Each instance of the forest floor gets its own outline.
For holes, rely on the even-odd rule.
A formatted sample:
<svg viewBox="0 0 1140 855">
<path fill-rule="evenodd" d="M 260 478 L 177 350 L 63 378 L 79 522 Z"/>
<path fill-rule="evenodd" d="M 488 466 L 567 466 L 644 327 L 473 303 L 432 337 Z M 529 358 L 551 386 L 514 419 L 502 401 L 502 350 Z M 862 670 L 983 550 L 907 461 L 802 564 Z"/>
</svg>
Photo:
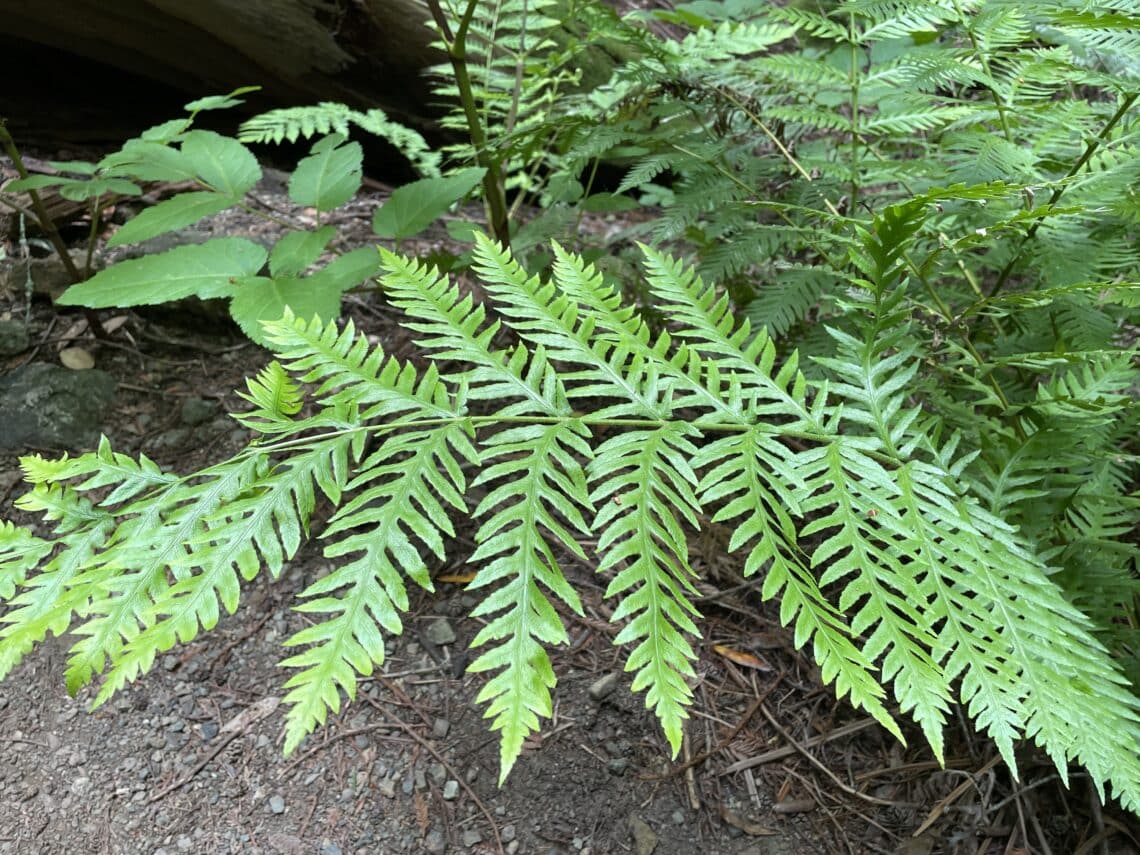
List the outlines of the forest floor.
<svg viewBox="0 0 1140 855">
<path fill-rule="evenodd" d="M 744 580 L 726 548 L 728 532 L 712 524 L 694 545 L 693 566 L 701 572 L 703 624 L 694 705 L 682 755 L 673 761 L 659 727 L 630 687 L 595 567 L 569 564 L 587 616 L 563 615 L 573 642 L 551 654 L 559 680 L 553 717 L 528 745 L 505 784 L 498 787 L 498 744 L 475 700 L 483 679 L 464 673 L 467 644 L 483 624 L 468 616 L 477 600 L 461 584 L 476 527 L 468 519 L 450 546 L 451 565 L 435 567 L 438 592 L 414 596 L 403 636 L 390 639 L 384 668 L 357 683 L 357 696 L 287 759 L 282 754 L 283 641 L 307 623 L 292 607 L 296 594 L 329 568 L 318 544 L 307 546 L 275 581 L 263 574 L 246 588 L 242 607 L 212 630 L 163 656 L 152 671 L 94 711 L 90 687 L 69 698 L 61 678 L 71 638 L 49 639 L 0 684 L 0 853 L 473 853 L 536 853 L 540 855 L 796 855 L 800 853 L 1000 853 L 1130 852 L 1128 820 L 1093 805 L 1086 779 L 1077 774 L 1067 795 L 1041 755 L 1025 751 L 1020 785 L 1011 783 L 992 746 L 960 729 L 949 735 L 946 769 L 940 769 L 916 729 L 905 747 L 836 696 L 760 594 L 762 579 Z M 268 357 L 227 324 L 190 310 L 121 312 L 110 342 L 95 341 L 77 314 L 59 315 L 47 300 L 37 299 L 31 308 L 29 350 L 0 363 L 0 377 L 33 362 L 58 362 L 61 349 L 81 347 L 119 384 L 115 404 L 100 427 L 118 451 L 146 454 L 161 465 L 183 472 L 222 459 L 242 447 L 247 435 L 227 414 L 245 407 L 235 393 Z M 344 314 L 387 351 L 407 358 L 414 351 L 396 312 L 375 293 L 349 296 Z M 338 250 L 368 243 L 372 192 L 338 213 Z M 16 453 L 0 456 L 0 517 L 33 523 L 11 505 L 22 490 Z M 227 212 L 202 227 L 215 234 L 266 236 L 262 221 Z M 23 294 L 0 294 L 0 318 L 25 318 Z M 279 183 L 267 182 L 259 192 L 267 209 L 289 211 Z M 431 242 L 405 248 L 428 252 Z"/>
</svg>

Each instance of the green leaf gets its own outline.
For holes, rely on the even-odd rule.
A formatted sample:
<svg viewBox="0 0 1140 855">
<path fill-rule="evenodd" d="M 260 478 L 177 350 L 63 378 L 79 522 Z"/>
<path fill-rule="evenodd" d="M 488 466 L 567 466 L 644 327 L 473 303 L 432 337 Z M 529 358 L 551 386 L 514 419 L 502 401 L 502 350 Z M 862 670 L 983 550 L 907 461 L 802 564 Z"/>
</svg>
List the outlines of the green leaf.
<svg viewBox="0 0 1140 855">
<path fill-rule="evenodd" d="M 98 308 L 152 305 L 184 298 L 192 295 L 203 299 L 232 296 L 236 280 L 256 274 L 266 262 L 267 251 L 259 245 L 241 238 L 219 238 L 200 244 L 177 247 L 160 254 L 121 262 L 100 272 L 90 279 L 69 287 L 57 302 L 62 305 L 77 305 Z"/>
<path fill-rule="evenodd" d="M 132 177 L 142 181 L 183 182 L 195 180 L 197 176 L 194 165 L 181 149 L 158 142 L 137 139 L 129 141 L 119 151 L 108 155 L 100 161 L 99 167 L 110 174 Z"/>
<path fill-rule="evenodd" d="M 442 178 L 427 178 L 402 186 L 394 191 L 388 201 L 377 210 L 373 219 L 373 230 L 378 236 L 391 239 L 402 239 L 414 236 L 429 226 L 453 204 L 471 192 L 482 180 L 485 169 L 472 167 Z"/>
<path fill-rule="evenodd" d="M 97 177 L 81 183 L 64 185 L 60 190 L 60 196 L 71 201 L 80 202 L 112 195 L 137 196 L 141 194 L 141 189 L 133 182 L 125 178 L 109 177 Z"/>
<path fill-rule="evenodd" d="M 249 277 L 240 281 L 230 305 L 231 315 L 248 337 L 259 344 L 266 345 L 268 341 L 262 327 L 262 322 L 279 320 L 284 314 L 287 307 L 296 315 L 303 318 L 319 317 L 327 321 L 335 319 L 340 309 L 340 292 L 328 288 L 314 287 L 312 279 Z"/>
<path fill-rule="evenodd" d="M 183 108 L 190 113 L 196 113 L 202 111 L 228 109 L 232 107 L 241 105 L 244 101 L 236 96 L 261 90 L 261 86 L 244 86 L 236 89 L 226 95 L 207 96 L 187 103 Z"/>
<path fill-rule="evenodd" d="M 362 247 L 339 256 L 323 268 L 313 273 L 308 279 L 314 287 L 340 294 L 374 277 L 379 273 L 381 262 L 380 254 L 372 247 Z"/>
<path fill-rule="evenodd" d="M 182 152 L 199 179 L 215 190 L 233 197 L 240 197 L 255 186 L 261 177 L 261 169 L 255 157 L 245 146 L 236 140 L 210 131 L 195 130 L 186 134 L 182 144 Z"/>
<path fill-rule="evenodd" d="M 158 235 L 171 232 L 192 224 L 205 217 L 215 214 L 236 204 L 236 198 L 210 191 L 194 191 L 180 194 L 142 211 L 117 231 L 107 243 L 108 248 L 144 241 Z"/>
<path fill-rule="evenodd" d="M 291 178 L 288 190 L 290 198 L 299 205 L 315 207 L 320 212 L 328 211 L 346 203 L 357 193 L 361 185 L 363 156 L 361 145 L 355 142 L 345 143 L 345 137 L 339 134 L 330 134 L 313 144 L 310 156 L 301 160 Z"/>
<path fill-rule="evenodd" d="M 279 239 L 271 251 L 269 257 L 269 268 L 271 276 L 276 277 L 300 275 L 316 261 L 336 232 L 333 226 L 322 226 L 313 231 L 291 231 Z"/>
</svg>

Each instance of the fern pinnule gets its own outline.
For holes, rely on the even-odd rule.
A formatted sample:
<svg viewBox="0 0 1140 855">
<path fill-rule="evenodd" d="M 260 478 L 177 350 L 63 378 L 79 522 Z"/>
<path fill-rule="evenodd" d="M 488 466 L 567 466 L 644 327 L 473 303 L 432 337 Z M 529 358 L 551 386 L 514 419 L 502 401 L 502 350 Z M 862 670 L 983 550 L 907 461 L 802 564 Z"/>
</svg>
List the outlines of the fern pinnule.
<svg viewBox="0 0 1140 855">
<path fill-rule="evenodd" d="M 473 611 L 474 616 L 494 616 L 472 640 L 472 648 L 494 643 L 470 664 L 472 672 L 498 671 L 480 691 L 476 701 L 487 704 L 486 717 L 492 718 L 492 729 L 500 731 L 500 781 L 505 780 L 528 735 L 540 729 L 539 718 L 552 715 L 551 689 L 556 681 L 545 646 L 565 643 L 568 639 L 563 623 L 544 591 L 548 591 L 578 614 L 583 613 L 579 598 L 561 571 L 554 549 L 560 547 L 583 560 L 586 556 L 571 529 L 585 536 L 590 530 L 581 510 L 592 510 L 580 457 L 590 458 L 589 429 L 575 418 L 561 422 L 508 428 L 483 441 L 482 462 L 488 465 L 474 483 L 499 482 L 482 500 L 474 514 L 484 519 L 476 535 L 478 546 L 469 559 L 472 563 L 486 560 L 470 586 L 475 589 L 501 582 Z"/>
</svg>

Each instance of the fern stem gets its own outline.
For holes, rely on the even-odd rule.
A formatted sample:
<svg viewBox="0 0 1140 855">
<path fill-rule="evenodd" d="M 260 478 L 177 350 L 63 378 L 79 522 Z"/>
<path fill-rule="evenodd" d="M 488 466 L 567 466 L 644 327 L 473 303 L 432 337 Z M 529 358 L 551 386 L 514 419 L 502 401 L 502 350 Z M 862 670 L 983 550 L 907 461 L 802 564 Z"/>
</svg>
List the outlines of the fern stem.
<svg viewBox="0 0 1140 855">
<path fill-rule="evenodd" d="M 987 53 L 980 46 L 973 28 L 967 22 L 967 17 L 961 8 L 959 0 L 954 0 L 954 8 L 965 30 L 974 51 L 988 79 L 994 80 Z M 1005 139 L 1009 142 L 1013 143 L 1013 136 L 1008 119 L 1007 111 L 1004 102 L 992 86 L 986 86 L 987 90 L 994 102 Z"/>
<path fill-rule="evenodd" d="M 510 245 L 509 222 L 502 173 L 502 165 L 497 156 L 493 156 L 489 149 L 485 127 L 479 116 L 466 59 L 466 36 L 480 0 L 469 0 L 457 30 L 453 35 L 438 0 L 426 0 L 434 21 L 440 30 L 454 74 L 462 108 L 467 122 L 468 131 L 478 164 L 486 170 L 483 181 L 485 201 L 488 207 L 491 230 L 499 244 L 506 249 Z"/>
<path fill-rule="evenodd" d="M 858 58 L 859 45 L 855 24 L 855 12 L 849 12 L 848 39 L 850 50 L 850 70 L 849 74 L 850 92 L 850 113 L 851 131 L 850 152 L 851 150 L 849 201 L 847 211 L 855 211 L 858 203 L 859 185 L 858 175 L 859 163 L 859 120 L 860 96 Z"/>
<path fill-rule="evenodd" d="M 1057 204 L 1066 189 L 1068 180 L 1075 176 L 1088 162 L 1113 129 L 1128 112 L 1140 96 L 1140 93 L 1132 93 L 1123 99 L 1120 106 L 1097 135 L 1088 142 L 1083 153 L 1058 183 L 1045 206 L 1049 208 Z M 988 295 L 991 299 L 1003 289 L 1029 241 L 1035 236 L 1044 219 L 1038 219 L 1030 226 L 1022 237 L 1011 257 L 999 274 Z"/>
<path fill-rule="evenodd" d="M 49 214 L 38 192 L 34 188 L 26 191 L 31 201 L 36 220 L 48 238 L 72 282 L 76 284 L 87 278 L 77 268 L 53 220 Z M 5 119 L 0 116 L 0 145 L 11 160 L 20 178 L 25 180 L 29 175 L 15 142 L 7 128 Z M 100 340 L 107 340 L 109 336 L 94 309 L 84 307 L 83 312 L 85 320 L 95 337 Z M 98 219 L 97 213 L 93 213 L 93 219 Z M 95 199 L 92 204 L 97 204 L 99 199 Z"/>
</svg>

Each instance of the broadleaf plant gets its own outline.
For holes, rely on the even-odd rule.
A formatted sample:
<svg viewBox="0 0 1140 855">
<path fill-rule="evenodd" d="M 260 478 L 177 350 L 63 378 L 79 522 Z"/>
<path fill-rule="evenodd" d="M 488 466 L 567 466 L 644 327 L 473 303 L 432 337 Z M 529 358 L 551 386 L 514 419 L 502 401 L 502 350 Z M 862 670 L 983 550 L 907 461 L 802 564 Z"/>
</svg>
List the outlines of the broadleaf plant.
<svg viewBox="0 0 1140 855">
<path fill-rule="evenodd" d="M 23 459 L 33 489 L 17 502 L 57 525 L 46 540 L 11 525 L 0 530 L 0 591 L 10 606 L 0 637 L 1 676 L 48 633 L 75 632 L 67 679 L 72 691 L 103 673 L 97 704 L 238 605 L 242 584 L 266 569 L 276 577 L 307 535 L 318 496 L 337 508 L 322 536 L 336 568 L 299 595 L 313 624 L 290 639 L 286 752 L 355 693 L 356 679 L 384 662 L 384 635 L 401 632 L 409 582 L 431 590 L 430 566 L 449 549 L 449 509 L 480 520 L 472 562 L 484 621 L 471 670 L 490 674 L 478 698 L 500 736 L 502 778 L 552 708 L 550 647 L 568 640 L 560 610 L 582 609 L 564 562 L 591 563 L 604 578 L 630 671 L 676 754 L 692 694 L 689 683 L 700 626 L 688 541 L 707 519 L 731 524 L 744 575 L 764 577 L 763 595 L 782 599 L 781 615 L 820 664 L 822 678 L 900 737 L 885 685 L 918 723 L 940 759 L 950 705 L 959 700 L 1015 770 L 1014 742 L 1030 737 L 1047 750 L 1063 776 L 1075 761 L 1131 809 L 1140 808 L 1140 704 L 1085 613 L 1064 595 L 1038 542 L 1010 522 L 1011 503 L 966 476 L 978 452 L 924 408 L 917 377 L 927 352 L 902 299 L 910 275 L 905 259 L 929 206 L 921 201 L 889 208 L 856 238 L 847 330 L 835 329 L 836 354 L 825 361 L 831 381 L 809 381 L 793 353 L 781 359 L 768 335 L 734 319 L 725 298 L 683 264 L 645 247 L 645 286 L 676 321 L 667 332 L 654 332 L 593 267 L 555 244 L 553 279 L 533 277 L 488 237 L 477 240 L 474 264 L 499 320 L 436 270 L 383 251 L 381 286 L 406 316 L 430 362 L 419 371 L 371 346 L 354 329 L 292 316 L 266 324 L 266 339 L 279 357 L 249 383 L 250 410 L 237 418 L 260 436 L 236 457 L 186 476 L 116 454 L 105 440 L 98 451 L 61 460 Z M 467 492 L 476 484 L 486 488 L 473 510 Z M 500 348 L 505 329 L 517 339 Z"/>
</svg>

